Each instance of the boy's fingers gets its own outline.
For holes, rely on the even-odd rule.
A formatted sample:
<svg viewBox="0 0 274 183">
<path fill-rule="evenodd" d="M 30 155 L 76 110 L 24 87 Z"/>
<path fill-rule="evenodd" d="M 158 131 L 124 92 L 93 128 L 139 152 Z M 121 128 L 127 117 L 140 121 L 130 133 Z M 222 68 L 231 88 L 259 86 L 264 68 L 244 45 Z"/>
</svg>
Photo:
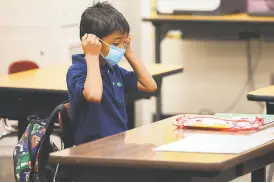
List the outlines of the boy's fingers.
<svg viewBox="0 0 274 183">
<path fill-rule="evenodd" d="M 88 34 L 87 33 L 86 40 L 88 40 L 92 37 L 90 36 L 92 35 Z"/>
<path fill-rule="evenodd" d="M 87 34 L 86 40 L 90 40 L 91 39 L 91 35 L 89 34 Z"/>
<path fill-rule="evenodd" d="M 88 34 L 86 34 L 82 37 L 82 41 L 86 40 L 88 36 Z"/>
<path fill-rule="evenodd" d="M 130 44 L 130 39 L 127 39 L 125 40 L 126 44 Z"/>
<path fill-rule="evenodd" d="M 91 39 L 95 41 L 96 37 L 94 34 L 91 34 Z"/>
<path fill-rule="evenodd" d="M 132 41 L 131 40 L 131 37 L 129 37 L 131 36 L 127 37 L 125 41 L 128 42 Z"/>
<path fill-rule="evenodd" d="M 131 40 L 132 36 L 133 35 L 128 35 L 127 39 Z"/>
</svg>

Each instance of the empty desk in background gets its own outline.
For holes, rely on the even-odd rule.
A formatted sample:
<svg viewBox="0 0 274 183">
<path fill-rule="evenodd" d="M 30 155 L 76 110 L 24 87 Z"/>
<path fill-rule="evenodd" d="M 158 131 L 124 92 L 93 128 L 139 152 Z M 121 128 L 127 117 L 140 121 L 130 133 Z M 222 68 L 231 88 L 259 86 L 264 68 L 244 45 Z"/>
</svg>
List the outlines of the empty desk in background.
<svg viewBox="0 0 274 183">
<path fill-rule="evenodd" d="M 178 30 L 182 31 L 182 38 L 186 39 L 215 40 L 245 40 L 264 37 L 262 38 L 269 40 L 274 40 L 274 17 L 251 17 L 244 13 L 239 14 L 235 14 L 215 16 L 203 16 L 181 15 L 159 15 L 148 17 L 143 18 L 143 21 L 150 22 L 154 25 L 155 29 L 155 57 L 156 63 L 161 63 L 161 42 L 165 37 L 167 32 L 171 30 Z M 156 119 L 158 120 L 165 116 L 163 115 L 161 109 L 162 102 L 160 95 L 156 101 L 157 108 L 156 113 Z"/>
<path fill-rule="evenodd" d="M 0 76 L 0 117 L 7 118 L 13 120 L 19 120 L 19 136 L 20 138 L 27 124 L 26 116 L 37 113 L 39 114 L 48 115 L 60 103 L 68 99 L 66 80 L 66 76 L 67 70 L 70 65 L 71 64 L 67 63 L 66 64 L 58 65 L 50 67 L 37 69 L 9 75 Z M 152 74 L 156 81 L 159 89 L 153 93 L 140 93 L 142 92 L 131 93 L 125 96 L 125 100 L 127 105 L 127 110 L 129 122 L 129 128 L 134 128 L 134 102 L 137 100 L 159 95 L 161 88 L 162 78 L 174 74 L 179 73 L 183 71 L 183 67 L 178 65 L 158 64 L 150 64 L 146 66 L 151 74 Z M 130 69 L 129 65 L 125 64 L 122 67 Z"/>
<path fill-rule="evenodd" d="M 246 174 L 252 172 L 252 181 L 265 181 L 265 177 L 257 170 L 265 166 L 274 162 L 274 140 L 259 147 L 240 154 L 215 154 L 201 153 L 157 152 L 153 150 L 156 147 L 176 141 L 197 132 L 192 130 L 176 130 L 173 124 L 176 118 L 176 116 L 154 123 L 147 125 L 122 133 L 99 140 L 50 154 L 50 163 L 55 164 L 59 163 L 63 165 L 72 165 L 74 172 L 78 172 L 75 181 L 199 181 L 229 181 Z M 202 133 L 229 133 L 225 132 L 200 131 Z M 254 133 L 252 132 L 242 132 L 245 134 Z M 264 128 L 270 127 L 272 125 L 266 125 Z"/>
<path fill-rule="evenodd" d="M 249 101 L 266 102 L 266 106 L 267 114 L 274 114 L 274 85 L 270 86 L 259 89 L 252 91 L 247 94 L 247 97 Z"/>
<path fill-rule="evenodd" d="M 263 88 L 249 92 L 247 95 L 247 99 L 250 101 L 262 102 L 266 102 L 266 106 L 267 114 L 274 114 L 274 86 L 270 86 Z M 271 165 L 268 175 L 268 181 L 271 181 L 272 179 L 274 169 L 274 165 Z M 266 171 L 266 169 L 263 170 Z"/>
</svg>

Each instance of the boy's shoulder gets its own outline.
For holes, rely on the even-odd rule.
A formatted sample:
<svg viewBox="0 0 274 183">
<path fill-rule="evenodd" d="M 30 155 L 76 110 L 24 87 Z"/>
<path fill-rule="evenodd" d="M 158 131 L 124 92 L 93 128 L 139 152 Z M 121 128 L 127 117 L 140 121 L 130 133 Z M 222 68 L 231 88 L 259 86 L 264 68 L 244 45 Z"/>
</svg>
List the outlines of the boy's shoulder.
<svg viewBox="0 0 274 183">
<path fill-rule="evenodd" d="M 68 68 L 68 72 L 70 72 L 74 70 L 80 70 L 85 71 L 86 69 L 86 62 L 83 54 L 76 54 L 72 55 L 72 65 Z"/>
<path fill-rule="evenodd" d="M 75 54 L 73 55 L 72 56 L 72 65 L 74 65 L 78 67 L 86 67 L 86 63 L 85 56 L 84 54 Z"/>
</svg>

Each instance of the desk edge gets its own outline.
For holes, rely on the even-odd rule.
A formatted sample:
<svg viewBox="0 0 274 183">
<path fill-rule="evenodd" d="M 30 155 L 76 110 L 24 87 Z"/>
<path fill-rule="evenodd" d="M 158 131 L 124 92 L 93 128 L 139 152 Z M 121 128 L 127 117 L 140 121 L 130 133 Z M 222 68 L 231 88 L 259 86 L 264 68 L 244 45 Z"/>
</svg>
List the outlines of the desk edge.
<svg viewBox="0 0 274 183">
<path fill-rule="evenodd" d="M 260 95 L 251 94 L 247 94 L 247 99 L 250 101 L 266 102 L 274 102 L 274 96 Z"/>
</svg>

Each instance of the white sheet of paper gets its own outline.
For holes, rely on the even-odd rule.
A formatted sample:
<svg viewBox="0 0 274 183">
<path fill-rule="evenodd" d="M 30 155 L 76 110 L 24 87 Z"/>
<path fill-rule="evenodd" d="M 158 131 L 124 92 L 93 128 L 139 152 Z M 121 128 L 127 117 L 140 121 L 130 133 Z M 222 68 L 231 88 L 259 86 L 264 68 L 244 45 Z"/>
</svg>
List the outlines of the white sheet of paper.
<svg viewBox="0 0 274 183">
<path fill-rule="evenodd" d="M 268 142 L 274 139 L 274 128 L 272 128 L 250 135 L 239 135 L 207 134 L 198 133 L 184 138 L 184 139 L 168 144 L 163 145 L 154 149 L 156 151 L 161 151 L 182 152 L 186 152 L 209 153 L 233 154 L 243 153 L 243 152 L 259 146 Z"/>
</svg>

